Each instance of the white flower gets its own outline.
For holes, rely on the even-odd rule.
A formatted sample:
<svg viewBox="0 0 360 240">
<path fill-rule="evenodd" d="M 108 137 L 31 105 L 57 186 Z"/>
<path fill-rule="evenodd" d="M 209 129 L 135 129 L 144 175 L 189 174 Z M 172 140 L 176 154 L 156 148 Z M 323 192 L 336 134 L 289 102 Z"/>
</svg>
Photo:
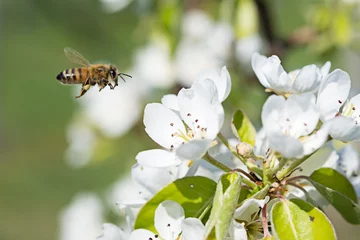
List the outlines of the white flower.
<svg viewBox="0 0 360 240">
<path fill-rule="evenodd" d="M 252 65 L 253 69 L 261 84 L 270 91 L 283 95 L 288 94 L 295 93 L 297 94 L 311 92 L 316 92 L 320 85 L 321 81 L 327 74 L 329 70 L 330 66 L 330 62 L 328 62 L 320 69 L 314 64 L 305 66 L 300 70 L 296 70 L 288 73 L 284 70 L 278 57 L 274 55 L 268 58 L 264 56 L 254 52 L 252 59 Z"/>
<path fill-rule="evenodd" d="M 185 219 L 184 210 L 179 203 L 172 201 L 168 200 L 163 202 L 159 205 L 155 211 L 154 222 L 155 227 L 159 235 L 155 234 L 148 230 L 142 229 L 138 229 L 132 232 L 129 240 L 146 240 L 153 239 L 174 240 L 179 238 L 177 237 L 181 234 L 180 239 L 187 240 L 200 240 L 205 231 L 205 228 L 199 219 L 191 218 Z"/>
<path fill-rule="evenodd" d="M 259 209 L 263 208 L 265 204 L 269 201 L 269 196 L 266 196 L 265 199 L 261 200 L 253 199 L 252 198 L 244 200 L 240 207 L 235 210 L 234 214 L 234 218 L 231 225 L 229 229 L 229 232 L 231 239 L 238 240 L 247 240 L 247 232 L 245 228 L 245 224 L 248 226 L 252 223 L 254 222 L 254 218 L 259 215 Z"/>
<path fill-rule="evenodd" d="M 216 137 L 222 126 L 224 118 L 224 111 L 220 103 L 215 83 L 212 80 L 206 79 L 198 81 L 189 89 L 182 89 L 179 93 L 177 99 L 178 100 L 179 114 L 161 104 L 157 103 L 148 104 L 145 108 L 144 119 L 145 130 L 151 138 L 166 150 L 150 150 L 137 154 L 136 160 L 143 165 L 157 167 L 166 167 L 181 164 L 179 159 L 198 160 L 204 155 Z M 223 96 L 225 96 L 227 91 L 225 88 Z M 183 124 L 183 120 L 186 123 L 187 127 Z M 177 154 L 172 153 L 175 149 Z"/>
<path fill-rule="evenodd" d="M 136 53 L 135 58 L 134 69 L 133 67 L 134 74 L 134 78 L 136 77 L 137 81 L 141 81 L 144 85 L 150 85 L 151 87 L 166 88 L 174 84 L 173 70 L 172 63 L 170 57 L 170 52 L 168 47 L 160 42 L 158 43 L 150 43 L 146 46 L 140 49 Z"/>
<path fill-rule="evenodd" d="M 262 121 L 264 129 L 266 133 L 266 139 L 270 148 L 279 152 L 285 157 L 301 157 L 310 154 L 323 145 L 327 138 L 327 129 L 324 127 L 319 130 L 315 133 L 309 136 L 308 135 L 313 132 L 317 125 L 319 119 L 319 115 L 316 110 L 315 105 L 315 97 L 310 93 L 299 95 L 291 95 L 287 100 L 282 96 L 277 96 L 273 95 L 268 98 L 263 107 L 262 112 Z"/>
<path fill-rule="evenodd" d="M 82 193 L 76 195 L 72 201 L 61 213 L 59 218 L 60 222 L 60 235 L 59 239 L 64 240 L 94 239 L 97 235 L 99 237 L 101 225 L 103 221 L 103 207 L 101 202 L 98 196 L 92 193 Z"/>
<path fill-rule="evenodd" d="M 266 196 L 263 200 L 259 200 L 251 198 L 249 199 L 244 200 L 244 201 L 239 208 L 236 209 L 234 213 L 234 217 L 235 219 L 249 223 L 251 222 L 254 217 L 253 214 L 258 212 L 259 210 L 259 208 L 263 208 L 265 204 L 270 200 L 269 196 Z"/>
<path fill-rule="evenodd" d="M 347 100 L 350 91 L 351 83 L 349 75 L 345 72 L 339 69 L 336 69 L 325 78 L 320 87 L 317 100 L 317 108 L 320 114 L 321 119 L 325 124 L 329 126 L 329 134 L 335 139 L 342 141 L 356 141 L 360 140 L 360 128 L 358 124 L 360 120 L 360 93 L 349 100 Z"/>
</svg>

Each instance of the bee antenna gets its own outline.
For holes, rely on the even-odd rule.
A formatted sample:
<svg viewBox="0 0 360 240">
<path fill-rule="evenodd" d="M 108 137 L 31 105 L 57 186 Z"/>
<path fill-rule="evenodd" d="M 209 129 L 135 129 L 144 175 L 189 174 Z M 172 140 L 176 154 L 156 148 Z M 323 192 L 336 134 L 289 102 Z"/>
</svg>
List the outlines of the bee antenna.
<svg viewBox="0 0 360 240">
<path fill-rule="evenodd" d="M 132 78 L 132 76 L 124 73 L 119 73 L 118 76 L 120 76 L 125 83 L 126 81 L 123 77 L 123 75 L 128 77 L 131 78 Z"/>
</svg>

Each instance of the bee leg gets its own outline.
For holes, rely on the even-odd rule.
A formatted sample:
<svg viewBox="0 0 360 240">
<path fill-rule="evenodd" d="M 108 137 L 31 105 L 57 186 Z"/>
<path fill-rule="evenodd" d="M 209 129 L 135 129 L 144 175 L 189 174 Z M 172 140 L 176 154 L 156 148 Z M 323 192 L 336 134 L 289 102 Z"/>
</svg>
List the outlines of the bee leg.
<svg viewBox="0 0 360 240">
<path fill-rule="evenodd" d="M 115 81 L 114 89 L 117 85 L 118 87 L 118 79 L 117 78 L 113 81 Z"/>
<path fill-rule="evenodd" d="M 90 79 L 88 79 L 82 86 L 80 93 L 81 94 L 75 97 L 76 98 L 80 98 L 82 96 L 89 90 L 91 85 L 90 84 Z"/>
<path fill-rule="evenodd" d="M 108 87 L 109 86 L 111 90 L 114 90 L 115 87 L 110 83 L 108 83 Z"/>
<path fill-rule="evenodd" d="M 83 96 L 90 88 L 90 85 L 83 85 L 80 92 L 80 95 L 79 95 L 74 98 L 79 98 Z"/>
</svg>

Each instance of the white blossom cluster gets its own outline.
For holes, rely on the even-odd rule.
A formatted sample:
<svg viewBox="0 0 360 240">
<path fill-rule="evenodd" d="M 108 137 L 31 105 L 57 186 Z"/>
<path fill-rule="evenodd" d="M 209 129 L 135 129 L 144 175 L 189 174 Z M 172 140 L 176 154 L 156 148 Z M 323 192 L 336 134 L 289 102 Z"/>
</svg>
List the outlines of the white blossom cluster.
<svg viewBox="0 0 360 240">
<path fill-rule="evenodd" d="M 181 89 L 177 95 L 165 95 L 160 103 L 150 103 L 145 107 L 144 116 L 145 131 L 162 148 L 143 151 L 136 156 L 137 163 L 132 167 L 132 178 L 136 185 L 132 190 L 137 192 L 134 199 L 120 202 L 123 208 L 139 208 L 154 194 L 172 181 L 185 176 L 204 175 L 217 180 L 221 171 L 204 164 L 202 158 L 207 152 L 219 161 L 232 168 L 246 168 L 240 161 L 234 162 L 230 150 L 218 143 L 216 138 L 224 123 L 224 111 L 222 103 L 230 93 L 231 81 L 229 72 L 224 66 L 220 73 L 210 71 L 199 74 L 191 87 Z M 274 56 L 267 58 L 257 53 L 252 56 L 253 70 L 266 90 L 277 94 L 269 96 L 262 109 L 262 119 L 263 127 L 257 135 L 255 153 L 267 157 L 270 151 L 280 153 L 284 158 L 295 159 L 310 155 L 332 138 L 347 142 L 359 140 L 358 113 L 357 96 L 347 101 L 350 88 L 350 79 L 347 73 L 338 69 L 330 73 L 330 62 L 326 63 L 321 69 L 312 64 L 288 73 L 283 68 L 278 57 Z M 124 237 L 123 231 L 114 225 L 104 224 L 104 234 L 98 239 L 176 239 L 181 232 L 180 239 L 200 239 L 206 229 L 200 220 L 192 218 L 185 219 L 182 207 L 177 202 L 165 201 L 157 209 L 155 215 L 155 226 L 158 234 L 142 229 L 138 229 Z M 323 165 L 337 169 L 344 173 L 357 188 L 359 181 L 357 175 L 360 165 L 358 155 L 349 143 L 342 151 L 332 153 L 328 160 L 322 161 Z M 240 208 L 235 211 L 234 218 L 241 221 L 251 221 L 251 216 L 269 200 L 268 197 L 263 200 L 248 199 Z M 230 239 L 248 239 L 243 225 L 234 220 L 229 231 Z M 231 140 L 235 147 L 239 140 Z M 130 216 L 137 212 L 131 211 Z M 293 194 L 300 194 L 294 190 Z M 129 228 L 133 229 L 130 222 Z"/>
</svg>

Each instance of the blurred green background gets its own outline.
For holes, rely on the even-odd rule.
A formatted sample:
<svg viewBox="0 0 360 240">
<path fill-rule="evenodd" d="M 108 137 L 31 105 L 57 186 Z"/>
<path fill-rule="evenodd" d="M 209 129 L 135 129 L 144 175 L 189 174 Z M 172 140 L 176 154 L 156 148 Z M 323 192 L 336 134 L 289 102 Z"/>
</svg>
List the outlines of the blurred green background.
<svg viewBox="0 0 360 240">
<path fill-rule="evenodd" d="M 110 154 L 103 153 L 104 157 L 99 158 L 82 168 L 73 169 L 64 160 L 64 153 L 67 147 L 66 129 L 79 107 L 73 98 L 72 88 L 61 86 L 54 77 L 64 69 L 74 67 L 64 56 L 63 47 L 70 46 L 79 50 L 91 61 L 107 60 L 125 69 L 130 69 L 134 61 L 133 55 L 135 50 L 148 42 L 155 28 L 168 38 L 172 50 L 178 42 L 180 19 L 184 12 L 194 9 L 204 9 L 215 21 L 221 18 L 221 8 L 226 12 L 227 5 L 248 1 L 133 1 L 123 10 L 111 13 L 104 11 L 99 0 L 65 0 L 61 1 L 49 0 L 3 0 L 0 4 L 1 54 L 0 149 L 0 240 L 27 239 L 58 239 L 59 227 L 59 213 L 79 191 L 93 191 L 103 196 L 107 188 L 135 164 L 135 155 L 140 151 L 155 146 L 145 133 L 141 119 L 126 133 L 121 137 L 103 140 L 113 146 Z M 360 75 L 356 64 L 359 60 L 358 21 L 359 9 L 354 14 L 354 5 L 338 1 L 319 1 L 275 0 L 273 1 L 254 1 L 263 3 L 267 8 L 271 23 L 271 32 L 264 31 L 264 21 L 259 20 L 258 25 L 247 30 L 259 32 L 268 46 L 266 54 L 276 53 L 280 55 L 286 70 L 292 70 L 311 63 L 322 63 L 326 60 L 332 60 L 332 69 L 340 68 L 350 72 L 355 86 Z M 241 66 L 235 59 L 231 58 L 226 61 L 234 81 L 231 95 L 225 106 L 230 116 L 232 110 L 240 107 L 246 110 L 253 121 L 260 127 L 261 106 L 266 98 L 263 88 L 253 76 L 250 64 Z M 178 83 L 170 88 L 153 90 L 143 101 L 143 107 L 149 101 L 159 101 L 162 94 L 174 92 L 182 85 Z M 336 228 L 340 235 L 349 239 L 357 239 L 354 231 L 353 238 L 347 234 L 359 228 L 344 223 L 340 220 Z M 108 221 L 120 218 L 109 211 Z M 247 29 L 246 25 L 241 22 L 233 25 Z M 242 38 L 245 33 L 240 31 L 234 38 Z M 229 18 L 233 22 L 237 13 L 233 13 Z M 300 36 L 307 36 L 309 33 L 309 38 L 302 41 Z M 131 81 L 138 81 L 135 77 Z"/>
</svg>

